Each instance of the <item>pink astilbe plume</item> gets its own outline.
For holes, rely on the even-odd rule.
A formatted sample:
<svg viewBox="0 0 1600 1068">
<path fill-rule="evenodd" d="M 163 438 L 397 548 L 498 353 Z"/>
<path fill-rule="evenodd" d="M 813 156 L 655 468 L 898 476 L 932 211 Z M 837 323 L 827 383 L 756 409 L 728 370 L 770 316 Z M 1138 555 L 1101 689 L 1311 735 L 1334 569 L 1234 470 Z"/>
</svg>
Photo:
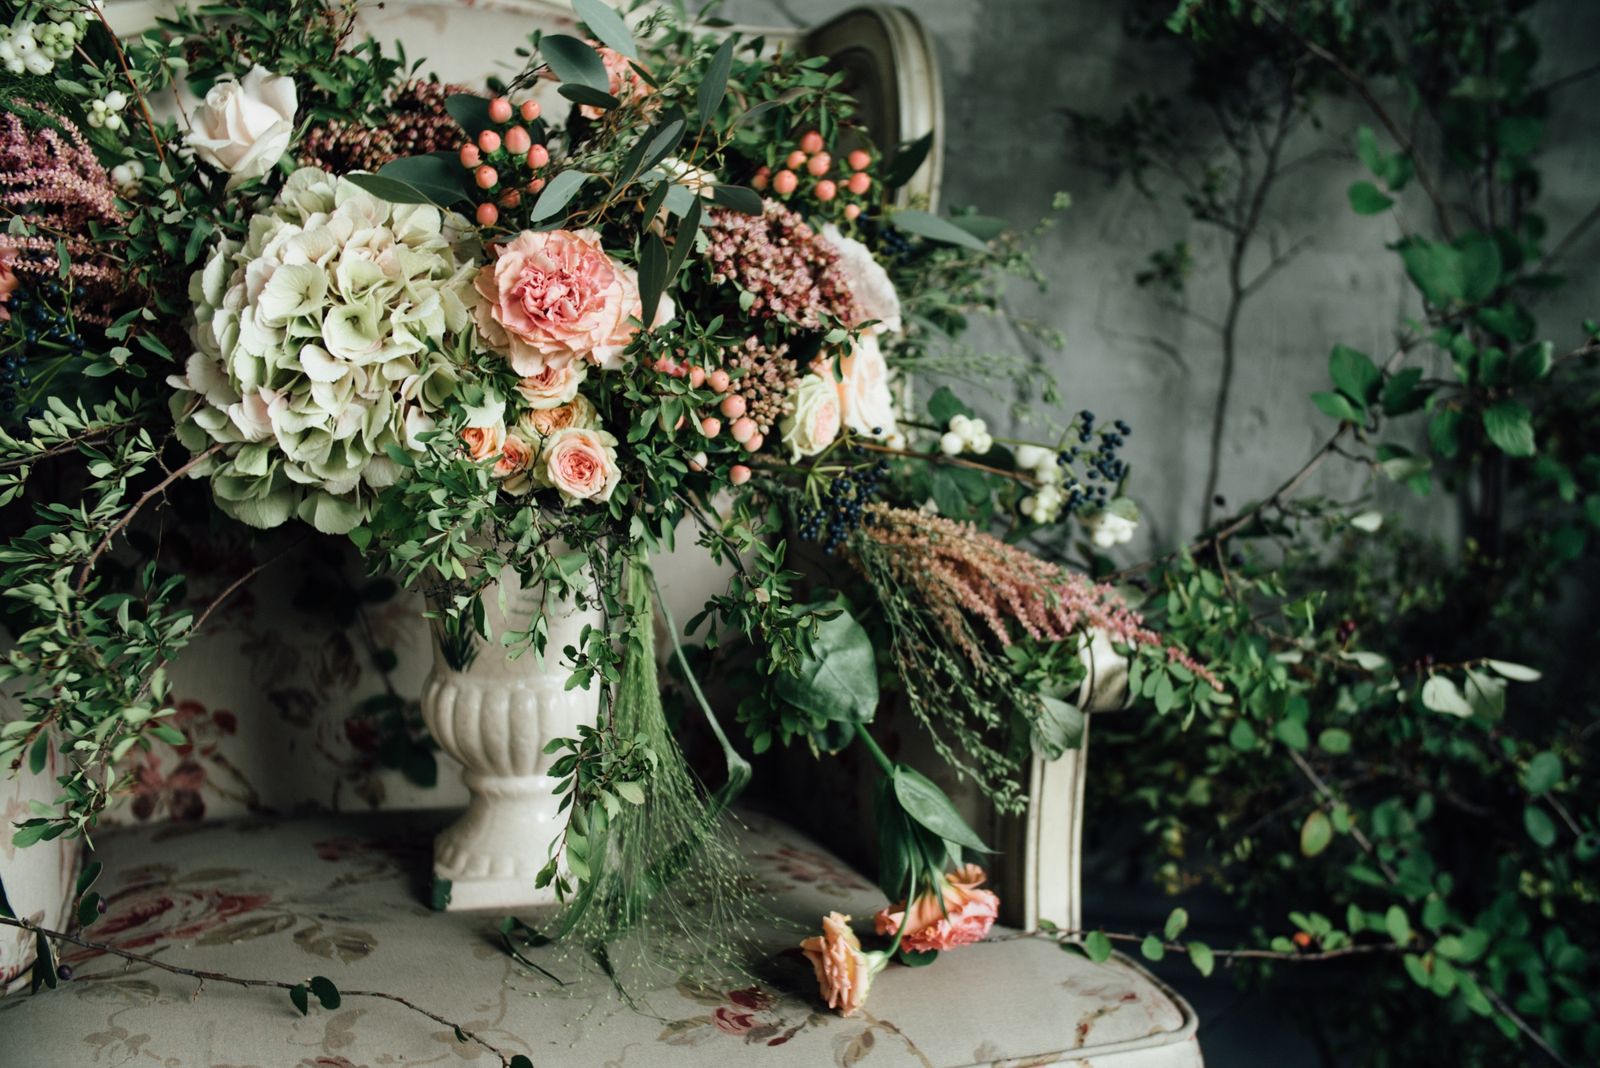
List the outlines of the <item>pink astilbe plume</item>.
<svg viewBox="0 0 1600 1068">
<path fill-rule="evenodd" d="M 112 321 L 108 310 L 125 291 L 124 273 L 104 239 L 96 240 L 89 229 L 92 223 L 111 230 L 122 223 L 111 180 L 79 130 L 70 121 L 40 108 L 61 129 L 28 127 L 14 112 L 0 112 L 0 215 L 21 216 L 35 232 L 22 236 L 0 234 L 0 246 L 16 250 L 11 267 L 24 284 L 57 276 L 60 265 L 58 241 L 65 247 L 71 260 L 70 283 L 83 288 L 84 296 L 75 309 L 83 319 L 104 324 Z"/>
<path fill-rule="evenodd" d="M 1182 665 L 1220 691 L 1218 680 L 1183 650 L 1166 644 L 1108 584 L 1097 584 L 1085 576 L 1047 562 L 967 524 L 934 515 L 875 504 L 860 531 L 881 549 L 896 579 L 915 592 L 926 608 L 975 663 L 985 656 L 965 618 L 978 620 L 1002 647 L 1013 643 L 1016 629 L 1035 639 L 1059 641 L 1090 630 L 1100 630 L 1115 644 L 1163 649 L 1169 660 Z"/>
</svg>

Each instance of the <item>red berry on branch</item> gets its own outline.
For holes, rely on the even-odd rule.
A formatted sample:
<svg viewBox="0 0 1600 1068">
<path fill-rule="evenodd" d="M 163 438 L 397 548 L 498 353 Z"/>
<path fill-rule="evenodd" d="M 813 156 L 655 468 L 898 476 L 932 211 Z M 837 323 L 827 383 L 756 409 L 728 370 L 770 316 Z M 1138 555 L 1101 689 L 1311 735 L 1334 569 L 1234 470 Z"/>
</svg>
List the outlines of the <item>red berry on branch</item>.
<svg viewBox="0 0 1600 1068">
<path fill-rule="evenodd" d="M 522 103 L 519 113 L 522 119 L 527 122 L 532 122 L 538 119 L 541 112 L 541 106 L 536 100 L 528 100 Z"/>
<path fill-rule="evenodd" d="M 513 112 L 511 102 L 506 97 L 496 97 L 490 101 L 488 108 L 489 119 L 497 123 L 504 123 L 510 120 Z"/>
<path fill-rule="evenodd" d="M 785 196 L 792 194 L 798 186 L 798 176 L 791 170 L 785 169 L 780 171 L 773 177 L 773 189 L 779 194 Z"/>
<path fill-rule="evenodd" d="M 851 176 L 847 183 L 847 187 L 852 194 L 863 195 L 871 188 L 871 177 L 864 172 L 857 172 Z"/>
<path fill-rule="evenodd" d="M 477 206 L 475 218 L 480 226 L 492 226 L 498 221 L 499 213 L 498 208 L 492 203 L 484 203 Z"/>
<path fill-rule="evenodd" d="M 806 165 L 807 171 L 814 177 L 821 177 L 829 172 L 832 165 L 832 158 L 827 152 L 820 152 L 810 158 Z"/>
<path fill-rule="evenodd" d="M 863 149 L 856 149 L 849 153 L 847 161 L 851 169 L 855 171 L 863 171 L 871 164 L 871 155 Z"/>
<path fill-rule="evenodd" d="M 479 188 L 487 190 L 495 186 L 498 182 L 498 174 L 492 166 L 482 165 L 477 168 L 474 173 L 474 179 Z"/>
<path fill-rule="evenodd" d="M 803 135 L 799 142 L 800 149 L 809 154 L 821 151 L 823 147 L 823 141 L 819 132 L 813 130 Z"/>
<path fill-rule="evenodd" d="M 824 202 L 832 201 L 837 196 L 837 186 L 832 180 L 824 179 L 817 182 L 815 189 L 815 194 L 818 199 Z"/>
</svg>

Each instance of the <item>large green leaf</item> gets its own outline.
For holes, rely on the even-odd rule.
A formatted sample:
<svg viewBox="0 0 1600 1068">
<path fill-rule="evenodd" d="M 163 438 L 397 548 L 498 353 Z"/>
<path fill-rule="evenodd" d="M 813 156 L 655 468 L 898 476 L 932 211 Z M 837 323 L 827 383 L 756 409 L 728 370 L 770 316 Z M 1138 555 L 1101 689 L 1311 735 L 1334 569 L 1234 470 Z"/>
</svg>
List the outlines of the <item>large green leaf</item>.
<svg viewBox="0 0 1600 1068">
<path fill-rule="evenodd" d="M 890 219 L 893 225 L 904 232 L 945 243 L 957 245 L 979 252 L 989 252 L 988 246 L 968 231 L 941 217 L 922 211 L 906 209 L 894 212 Z"/>
<path fill-rule="evenodd" d="M 1048 696 L 1041 696 L 1041 713 L 1037 722 L 1033 725 L 1032 740 L 1034 750 L 1048 760 L 1058 760 L 1068 749 L 1076 749 L 1081 745 L 1085 728 L 1085 714 L 1076 706 L 1066 701 Z"/>
<path fill-rule="evenodd" d="M 601 58 L 589 44 L 578 38 L 566 35 L 555 34 L 542 36 L 539 50 L 558 80 L 564 83 L 584 86 L 600 92 L 609 92 L 610 80 Z"/>
<path fill-rule="evenodd" d="M 619 13 L 613 8 L 599 0 L 572 0 L 572 5 L 579 17 L 604 45 L 631 59 L 639 59 L 638 52 L 630 30 Z"/>
<path fill-rule="evenodd" d="M 409 183 L 378 174 L 352 173 L 345 176 L 351 183 L 379 198 L 394 204 L 427 204 L 434 202 L 428 194 Z"/>
<path fill-rule="evenodd" d="M 802 710 L 829 720 L 864 723 L 872 721 L 879 699 L 877 668 L 872 644 L 865 630 L 848 611 L 842 610 L 820 623 L 810 656 L 803 659 L 795 673 L 778 675 L 774 687 L 780 697 Z"/>
<path fill-rule="evenodd" d="M 887 171 L 884 178 L 885 187 L 892 190 L 907 184 L 921 167 L 930 153 L 934 136 L 931 131 L 920 138 L 900 145 L 894 151 Z"/>
<path fill-rule="evenodd" d="M 1485 431 L 1490 440 L 1507 455 L 1515 457 L 1530 457 L 1536 453 L 1536 445 L 1529 409 L 1514 401 L 1502 400 L 1492 405 L 1483 412 L 1483 422 Z"/>
<path fill-rule="evenodd" d="M 703 126 L 713 117 L 723 101 L 737 41 L 737 35 L 725 39 L 713 57 L 697 93 L 697 117 L 699 125 Z"/>
<path fill-rule="evenodd" d="M 472 199 L 466 186 L 471 171 L 462 167 L 454 153 L 437 153 L 393 160 L 379 168 L 377 176 L 402 182 L 426 196 L 434 204 L 448 206 Z"/>
<path fill-rule="evenodd" d="M 909 817 L 924 828 L 948 842 L 979 852 L 993 852 L 967 825 L 943 791 L 930 780 L 906 765 L 896 765 L 893 774 L 894 796 Z"/>
<path fill-rule="evenodd" d="M 1347 192 L 1350 205 L 1358 215 L 1371 215 L 1385 211 L 1394 204 L 1394 200 L 1377 188 L 1375 184 L 1369 181 L 1361 180 L 1350 185 Z"/>
<path fill-rule="evenodd" d="M 586 171 L 566 170 L 556 175 L 542 191 L 529 216 L 530 221 L 537 222 L 550 218 L 562 212 L 572 197 L 590 176 Z"/>
<path fill-rule="evenodd" d="M 1330 377 L 1340 391 L 1363 407 L 1375 400 L 1382 381 L 1382 373 L 1373 361 L 1365 354 L 1341 344 L 1336 344 L 1331 351 L 1329 359 Z"/>
</svg>

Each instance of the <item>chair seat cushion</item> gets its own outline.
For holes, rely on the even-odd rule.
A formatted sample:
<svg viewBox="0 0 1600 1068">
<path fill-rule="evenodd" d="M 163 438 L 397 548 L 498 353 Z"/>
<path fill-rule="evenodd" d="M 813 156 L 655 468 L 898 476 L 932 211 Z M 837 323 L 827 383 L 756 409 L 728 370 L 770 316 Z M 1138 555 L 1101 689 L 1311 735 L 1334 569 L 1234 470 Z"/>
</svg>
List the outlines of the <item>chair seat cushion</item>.
<svg viewBox="0 0 1600 1068">
<path fill-rule="evenodd" d="M 883 900 L 871 883 L 779 821 L 746 812 L 740 838 L 753 867 L 774 895 L 769 929 L 757 934 L 778 963 L 773 980 L 737 989 L 704 990 L 687 981 L 648 993 L 632 1008 L 612 994 L 578 1002 L 501 951 L 496 939 L 497 914 L 436 913 L 425 904 L 432 835 L 448 817 L 430 813 L 377 814 L 129 828 L 103 835 L 97 857 L 106 866 L 97 887 L 110 901 L 107 913 L 85 936 L 190 969 L 293 981 L 324 974 L 346 992 L 365 988 L 398 994 L 543 1065 L 915 1065 L 942 1068 L 979 1064 L 1199 1065 L 1193 1015 L 1182 1001 L 1126 959 L 1095 964 L 1048 941 L 995 932 L 991 941 L 946 954 L 931 968 L 892 967 L 875 981 L 864 1011 L 842 1019 L 818 1003 L 810 970 L 793 945 L 831 909 L 866 920 Z M 204 982 L 69 946 L 62 959 L 75 973 L 57 992 L 0 999 L 0 1063 L 23 1051 L 31 1068 L 155 1063 L 175 1068 L 345 1068 L 418 1063 L 494 1064 L 488 1053 L 458 1043 L 450 1029 L 385 1001 L 347 995 L 338 1009 L 299 1016 L 283 991 Z"/>
</svg>

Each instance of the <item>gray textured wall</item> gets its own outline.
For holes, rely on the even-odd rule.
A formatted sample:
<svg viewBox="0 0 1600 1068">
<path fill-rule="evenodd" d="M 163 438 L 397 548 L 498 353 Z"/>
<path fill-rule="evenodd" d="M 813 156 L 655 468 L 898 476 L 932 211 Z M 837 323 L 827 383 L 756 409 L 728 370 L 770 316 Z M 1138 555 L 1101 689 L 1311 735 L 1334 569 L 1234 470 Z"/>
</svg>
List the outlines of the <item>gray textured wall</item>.
<svg viewBox="0 0 1600 1068">
<path fill-rule="evenodd" d="M 1075 204 L 1037 250 L 1051 289 L 1042 296 L 1019 284 L 1008 299 L 1014 314 L 1038 318 L 1066 334 L 1066 349 L 1048 357 L 1064 387 L 1064 413 L 1088 406 L 1103 418 L 1126 417 L 1136 428 L 1125 455 L 1135 467 L 1129 484 L 1146 514 L 1145 544 L 1167 545 L 1193 531 L 1200 520 L 1210 426 L 1221 364 L 1216 336 L 1133 283 L 1153 247 L 1186 236 L 1202 264 L 1219 262 L 1218 232 L 1191 224 L 1175 197 L 1152 204 L 1123 180 L 1113 183 L 1084 164 L 1061 109 L 1110 115 L 1139 91 L 1161 92 L 1184 75 L 1176 56 L 1125 36 L 1119 0 L 915 0 L 909 4 L 934 37 L 942 67 L 948 129 L 944 199 L 1025 224 L 1045 214 L 1056 189 L 1071 192 Z M 1345 188 L 1365 173 L 1352 156 L 1350 136 L 1358 123 L 1372 121 L 1356 105 L 1324 107 L 1325 132 L 1290 145 L 1289 159 L 1332 147 L 1338 154 L 1303 164 L 1268 203 L 1262 233 L 1285 246 L 1306 239 L 1303 250 L 1263 288 L 1241 321 L 1234 391 L 1224 440 L 1221 491 L 1233 505 L 1268 492 L 1315 450 L 1333 427 L 1305 398 L 1326 383 L 1326 354 L 1336 340 L 1384 358 L 1403 316 L 1417 312 L 1397 259 L 1380 251 L 1399 231 L 1391 216 L 1355 217 L 1346 205 Z M 1590 104 L 1599 76 L 1558 93 L 1545 156 L 1547 188 L 1540 205 L 1558 235 L 1600 200 L 1600 122 Z M 1545 78 L 1589 68 L 1600 40 L 1600 4 L 1589 0 L 1546 0 L 1539 17 L 1546 32 Z M 1574 246 L 1566 264 L 1574 283 L 1542 309 L 1546 329 L 1560 343 L 1577 341 L 1580 316 L 1600 311 L 1594 263 L 1600 252 L 1600 227 Z M 855 5 L 847 0 L 730 0 L 725 16 L 758 25 L 813 25 Z M 1218 273 L 1199 275 L 1189 298 L 1197 309 L 1221 309 L 1224 294 Z M 1318 488 L 1342 493 L 1359 491 L 1364 475 L 1348 466 L 1328 472 Z M 1016 346 L 1017 340 L 999 325 L 980 327 L 975 340 L 989 347 Z M 1406 492 L 1387 486 L 1378 503 L 1425 514 Z M 1431 524 L 1442 531 L 1449 518 L 1435 505 Z M 1421 206 L 1403 205 L 1418 220 Z"/>
</svg>

